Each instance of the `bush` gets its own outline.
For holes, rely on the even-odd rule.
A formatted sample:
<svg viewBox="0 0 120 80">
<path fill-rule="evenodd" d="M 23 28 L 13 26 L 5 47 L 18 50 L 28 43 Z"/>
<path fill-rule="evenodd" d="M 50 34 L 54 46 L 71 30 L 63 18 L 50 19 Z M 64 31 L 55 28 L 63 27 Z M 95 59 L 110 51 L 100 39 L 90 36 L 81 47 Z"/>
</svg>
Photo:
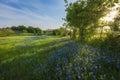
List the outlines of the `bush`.
<svg viewBox="0 0 120 80">
<path fill-rule="evenodd" d="M 120 51 L 120 34 L 116 33 L 115 33 L 108 35 L 108 36 L 104 41 L 101 46 L 103 49 L 108 49 L 109 51 L 119 53 Z"/>
<path fill-rule="evenodd" d="M 0 29 L 0 37 L 11 36 L 11 35 L 15 35 L 15 32 L 13 30 L 9 29 Z"/>
</svg>

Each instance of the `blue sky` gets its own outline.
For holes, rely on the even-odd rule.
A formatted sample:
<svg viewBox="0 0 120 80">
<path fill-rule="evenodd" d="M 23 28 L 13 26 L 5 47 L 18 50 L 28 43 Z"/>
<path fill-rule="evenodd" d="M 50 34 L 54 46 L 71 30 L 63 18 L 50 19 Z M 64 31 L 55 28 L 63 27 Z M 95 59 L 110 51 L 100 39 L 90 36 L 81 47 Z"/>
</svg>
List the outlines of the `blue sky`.
<svg viewBox="0 0 120 80">
<path fill-rule="evenodd" d="M 64 0 L 0 0 L 0 27 L 5 27 L 15 25 L 15 26 L 19 25 L 34 26 L 39 27 L 43 29 L 54 29 L 60 27 L 65 22 L 61 19 L 65 17 L 65 9 L 64 4 L 65 6 Z M 75 0 L 67 0 L 70 2 L 77 1 Z"/>
</svg>

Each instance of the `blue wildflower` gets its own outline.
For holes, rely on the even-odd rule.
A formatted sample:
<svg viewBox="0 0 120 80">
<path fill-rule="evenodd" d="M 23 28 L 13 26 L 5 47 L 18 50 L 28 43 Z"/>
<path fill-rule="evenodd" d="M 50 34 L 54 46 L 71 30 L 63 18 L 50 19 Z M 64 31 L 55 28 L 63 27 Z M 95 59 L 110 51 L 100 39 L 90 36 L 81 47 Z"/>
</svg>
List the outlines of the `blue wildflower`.
<svg viewBox="0 0 120 80">
<path fill-rule="evenodd" d="M 111 80 L 115 80 L 115 79 L 112 75 Z"/>
<path fill-rule="evenodd" d="M 67 70 L 67 73 L 66 80 L 71 80 L 70 70 Z"/>
<path fill-rule="evenodd" d="M 103 78 L 107 78 L 107 75 L 105 74 L 104 73 Z"/>
<path fill-rule="evenodd" d="M 93 73 L 92 78 L 95 79 L 96 79 L 96 77 Z"/>
<path fill-rule="evenodd" d="M 117 60 L 116 67 L 116 69 L 119 70 L 120 68 L 120 64 Z"/>
</svg>

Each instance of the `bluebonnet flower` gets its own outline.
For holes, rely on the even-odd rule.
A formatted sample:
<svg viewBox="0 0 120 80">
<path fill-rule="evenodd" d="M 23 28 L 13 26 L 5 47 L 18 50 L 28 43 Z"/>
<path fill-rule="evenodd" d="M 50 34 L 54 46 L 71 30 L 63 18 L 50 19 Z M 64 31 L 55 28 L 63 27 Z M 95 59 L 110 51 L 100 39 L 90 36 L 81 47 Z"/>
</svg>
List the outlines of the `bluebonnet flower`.
<svg viewBox="0 0 120 80">
<path fill-rule="evenodd" d="M 60 62 L 60 58 L 57 58 L 57 62 Z"/>
<path fill-rule="evenodd" d="M 93 61 L 92 59 L 92 63 L 95 63 L 94 59 Z"/>
<path fill-rule="evenodd" d="M 79 74 L 80 76 L 80 73 L 78 69 L 76 67 L 75 70 L 78 76 Z"/>
<path fill-rule="evenodd" d="M 48 80 L 52 80 L 50 76 L 48 79 Z"/>
<path fill-rule="evenodd" d="M 81 80 L 81 78 L 78 74 L 78 78 L 77 76 L 78 79 L 76 80 Z"/>
<path fill-rule="evenodd" d="M 87 61 L 90 59 L 88 57 L 84 59 Z"/>
<path fill-rule="evenodd" d="M 32 73 L 34 73 L 34 68 L 32 68 Z"/>
<path fill-rule="evenodd" d="M 78 63 L 78 59 L 74 59 L 74 62 Z"/>
<path fill-rule="evenodd" d="M 87 71 L 87 69 L 88 68 L 84 67 L 84 71 Z"/>
<path fill-rule="evenodd" d="M 99 67 L 95 66 L 94 65 L 94 69 L 97 69 Z"/>
<path fill-rule="evenodd" d="M 112 62 L 109 60 L 107 60 L 107 63 L 110 64 Z"/>
<path fill-rule="evenodd" d="M 70 70 L 67 70 L 67 73 L 66 80 L 71 80 Z"/>
<path fill-rule="evenodd" d="M 120 62 L 118 60 L 116 63 L 116 69 L 119 70 L 120 70 Z"/>
<path fill-rule="evenodd" d="M 61 68 L 59 64 L 57 64 L 56 69 L 58 72 L 59 74 L 61 72 Z"/>
<path fill-rule="evenodd" d="M 96 75 L 93 74 L 92 77 L 94 79 L 96 79 Z"/>
<path fill-rule="evenodd" d="M 99 64 L 98 67 L 100 70 L 102 66 Z"/>
<path fill-rule="evenodd" d="M 111 80 L 115 80 L 115 79 L 112 75 Z"/>
<path fill-rule="evenodd" d="M 39 68 L 43 68 L 42 64 L 38 64 L 38 66 Z"/>
<path fill-rule="evenodd" d="M 104 73 L 103 78 L 107 78 L 107 75 L 105 74 Z"/>
<path fill-rule="evenodd" d="M 84 74 L 82 72 L 81 76 L 84 77 Z"/>
</svg>

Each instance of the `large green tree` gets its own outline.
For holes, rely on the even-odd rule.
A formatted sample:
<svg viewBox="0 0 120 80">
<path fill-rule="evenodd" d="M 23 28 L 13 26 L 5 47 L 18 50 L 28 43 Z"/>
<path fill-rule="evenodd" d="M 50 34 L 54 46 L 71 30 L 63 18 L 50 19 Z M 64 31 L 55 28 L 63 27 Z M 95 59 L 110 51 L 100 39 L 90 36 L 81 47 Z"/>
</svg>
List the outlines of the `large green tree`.
<svg viewBox="0 0 120 80">
<path fill-rule="evenodd" d="M 77 0 L 76 2 L 68 4 L 66 7 L 66 22 L 67 22 L 69 26 L 74 26 L 75 28 L 79 28 L 79 36 L 81 41 L 84 41 L 85 37 L 86 28 L 92 24 L 96 24 L 100 18 L 104 16 L 107 12 L 108 10 L 109 12 L 109 7 L 112 7 L 114 3 L 118 1 L 119 0 Z"/>
</svg>

